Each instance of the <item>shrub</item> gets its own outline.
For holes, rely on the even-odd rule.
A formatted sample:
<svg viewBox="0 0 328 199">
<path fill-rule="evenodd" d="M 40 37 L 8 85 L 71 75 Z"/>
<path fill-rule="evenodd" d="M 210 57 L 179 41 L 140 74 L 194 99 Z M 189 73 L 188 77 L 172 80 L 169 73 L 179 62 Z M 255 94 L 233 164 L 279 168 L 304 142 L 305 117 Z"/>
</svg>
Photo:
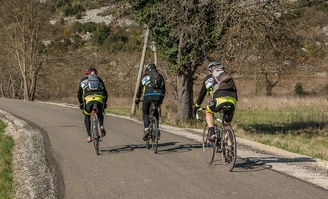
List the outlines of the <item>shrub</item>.
<svg viewBox="0 0 328 199">
<path fill-rule="evenodd" d="M 96 31 L 97 27 L 97 24 L 93 22 L 81 23 L 77 22 L 74 24 L 74 28 L 75 32 L 82 33 L 90 32 L 91 33 L 95 31 Z"/>
<path fill-rule="evenodd" d="M 101 24 L 99 24 L 95 32 L 93 33 L 92 38 L 95 44 L 96 43 L 98 45 L 102 45 L 108 38 L 111 32 L 111 30 L 110 26 L 107 25 L 103 23 Z"/>
<path fill-rule="evenodd" d="M 298 82 L 299 83 L 296 83 L 295 87 L 295 91 L 296 95 L 300 96 L 305 94 L 304 93 L 304 92 L 302 83 Z"/>
<path fill-rule="evenodd" d="M 82 5 L 78 4 L 73 6 L 71 5 L 69 5 L 64 8 L 63 9 L 62 11 L 64 16 L 72 16 L 76 15 L 85 11 L 85 9 Z"/>
</svg>

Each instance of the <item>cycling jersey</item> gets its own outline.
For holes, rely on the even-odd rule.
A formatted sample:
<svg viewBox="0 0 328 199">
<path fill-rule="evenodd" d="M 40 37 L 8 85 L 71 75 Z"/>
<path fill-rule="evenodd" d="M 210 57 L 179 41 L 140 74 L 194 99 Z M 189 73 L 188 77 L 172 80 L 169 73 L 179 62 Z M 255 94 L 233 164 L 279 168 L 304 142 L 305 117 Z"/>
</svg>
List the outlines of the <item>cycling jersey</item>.
<svg viewBox="0 0 328 199">
<path fill-rule="evenodd" d="M 211 99 L 222 97 L 231 97 L 237 100 L 238 100 L 237 91 L 237 90 L 233 81 L 232 78 L 227 80 L 227 82 L 224 82 L 223 87 L 217 86 L 216 86 L 218 83 L 214 78 L 211 73 L 211 75 L 209 75 L 205 78 L 198 98 L 196 102 L 196 106 L 200 106 L 202 103 L 206 95 L 207 91 L 209 91 L 209 96 L 210 94 Z M 230 85 L 228 86 L 225 85 Z"/>
<path fill-rule="evenodd" d="M 141 79 L 138 90 L 137 94 L 137 98 L 139 98 L 143 95 L 144 96 L 165 96 L 165 83 L 164 79 L 162 75 L 160 75 L 161 81 L 162 81 L 160 86 L 157 88 L 152 88 L 150 85 L 150 75 L 148 74 L 144 74 Z"/>
<path fill-rule="evenodd" d="M 107 91 L 105 87 L 105 85 L 101 78 L 98 77 L 99 81 L 100 81 L 100 85 L 98 90 L 91 90 L 87 89 L 87 85 L 88 77 L 84 77 L 81 81 L 79 87 L 78 94 L 77 96 L 80 104 L 85 103 L 87 103 L 91 101 L 98 101 L 102 103 L 106 103 L 107 101 L 108 96 Z"/>
</svg>

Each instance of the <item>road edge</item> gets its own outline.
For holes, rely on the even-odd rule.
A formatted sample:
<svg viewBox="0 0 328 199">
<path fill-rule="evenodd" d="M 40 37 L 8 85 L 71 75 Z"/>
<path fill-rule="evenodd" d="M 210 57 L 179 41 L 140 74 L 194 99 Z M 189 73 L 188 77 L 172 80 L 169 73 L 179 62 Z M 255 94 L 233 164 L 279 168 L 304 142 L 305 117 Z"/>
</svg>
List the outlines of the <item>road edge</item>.
<svg viewBox="0 0 328 199">
<path fill-rule="evenodd" d="M 23 198 L 21 199 L 30 198 L 59 198 L 61 194 L 59 192 L 57 188 L 57 174 L 58 172 L 55 166 L 50 162 L 49 151 L 46 146 L 46 139 L 38 129 L 33 127 L 25 121 L 16 117 L 7 111 L 0 109 L 0 119 L 4 121 L 7 125 L 5 133 L 13 138 L 15 144 L 13 151 L 13 175 L 15 186 L 15 198 Z"/>
</svg>

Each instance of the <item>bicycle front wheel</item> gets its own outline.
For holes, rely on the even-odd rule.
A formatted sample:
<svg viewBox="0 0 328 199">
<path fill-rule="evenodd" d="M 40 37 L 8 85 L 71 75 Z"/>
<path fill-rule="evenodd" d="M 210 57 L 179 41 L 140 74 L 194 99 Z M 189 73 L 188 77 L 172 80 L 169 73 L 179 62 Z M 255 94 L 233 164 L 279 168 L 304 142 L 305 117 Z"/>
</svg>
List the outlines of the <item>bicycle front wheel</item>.
<svg viewBox="0 0 328 199">
<path fill-rule="evenodd" d="M 205 162 L 209 165 L 211 165 L 214 159 L 215 154 L 216 150 L 216 146 L 215 141 L 209 140 L 208 137 L 208 125 L 206 124 L 204 128 L 202 142 L 203 151 L 203 155 Z"/>
<path fill-rule="evenodd" d="M 224 164 L 224 168 L 228 171 L 232 171 L 235 165 L 237 156 L 237 147 L 236 138 L 234 133 L 231 127 L 226 127 L 223 133 L 223 135 L 221 139 L 222 159 L 222 160 Z"/>
</svg>

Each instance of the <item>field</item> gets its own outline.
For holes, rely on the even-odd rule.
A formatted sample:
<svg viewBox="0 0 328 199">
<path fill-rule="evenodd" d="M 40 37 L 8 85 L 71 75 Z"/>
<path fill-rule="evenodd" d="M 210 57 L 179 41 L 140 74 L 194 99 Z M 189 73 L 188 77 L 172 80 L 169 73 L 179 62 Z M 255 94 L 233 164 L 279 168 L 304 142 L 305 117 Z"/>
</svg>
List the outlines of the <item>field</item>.
<svg viewBox="0 0 328 199">
<path fill-rule="evenodd" d="M 14 143 L 11 137 L 4 135 L 5 124 L 1 121 L 0 122 L 0 198 L 2 199 L 6 199 L 13 198 L 13 190 L 14 188 L 13 179 L 12 172 L 13 174 L 12 165 L 12 151 Z"/>
<path fill-rule="evenodd" d="M 243 98 L 238 105 L 234 120 L 237 125 L 245 130 L 238 133 L 238 136 L 254 140 L 265 144 L 275 146 L 290 151 L 322 159 L 328 160 L 328 102 L 326 98 L 322 97 L 301 98 L 295 97 L 261 97 L 259 98 Z"/>
<path fill-rule="evenodd" d="M 326 97 L 242 97 L 238 103 L 234 118 L 234 122 L 238 127 L 245 130 L 241 131 L 236 130 L 237 136 L 253 140 L 265 144 L 278 147 L 289 151 L 302 154 L 321 159 L 328 160 L 328 101 Z M 162 118 L 163 123 L 183 127 L 202 128 L 202 124 L 196 121 L 192 120 L 182 124 L 176 121 L 176 116 L 172 116 L 167 109 L 167 104 L 164 104 L 164 118 Z M 130 111 L 130 101 L 126 99 L 116 99 L 111 101 L 114 103 L 109 107 L 108 111 L 115 114 L 124 115 L 129 115 Z M 139 109 L 136 117 L 141 119 L 141 110 Z"/>
</svg>

